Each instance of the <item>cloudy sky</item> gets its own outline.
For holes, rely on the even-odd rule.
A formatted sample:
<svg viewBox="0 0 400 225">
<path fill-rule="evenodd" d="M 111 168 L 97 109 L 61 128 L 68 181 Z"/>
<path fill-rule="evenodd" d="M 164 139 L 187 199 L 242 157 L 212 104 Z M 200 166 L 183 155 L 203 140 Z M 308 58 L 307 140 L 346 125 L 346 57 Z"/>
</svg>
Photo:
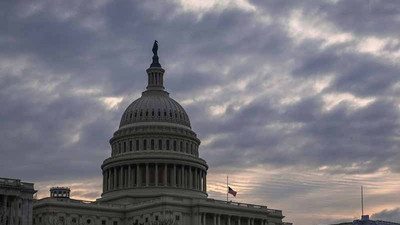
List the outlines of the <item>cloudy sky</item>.
<svg viewBox="0 0 400 225">
<path fill-rule="evenodd" d="M 151 48 L 155 38 L 159 41 L 160 64 L 166 69 L 165 84 L 172 97 L 182 104 L 191 118 L 192 126 L 202 141 L 200 156 L 209 162 L 209 197 L 225 199 L 225 178 L 229 173 L 232 188 L 239 192 L 236 201 L 267 205 L 271 208 L 282 209 L 287 220 L 299 225 L 312 225 L 352 220 L 360 216 L 360 186 L 364 184 L 366 212 L 374 218 L 400 222 L 400 63 L 400 0 L 220 0 L 130 1 L 46 0 L 40 1 L 0 1 L 0 177 L 11 177 L 33 182 L 39 191 L 38 197 L 48 196 L 48 188 L 55 185 L 71 186 L 73 197 L 92 200 L 100 196 L 102 183 L 100 165 L 111 153 L 108 141 L 117 128 L 124 109 L 142 93 L 147 81 L 145 70 L 151 63 Z"/>
</svg>

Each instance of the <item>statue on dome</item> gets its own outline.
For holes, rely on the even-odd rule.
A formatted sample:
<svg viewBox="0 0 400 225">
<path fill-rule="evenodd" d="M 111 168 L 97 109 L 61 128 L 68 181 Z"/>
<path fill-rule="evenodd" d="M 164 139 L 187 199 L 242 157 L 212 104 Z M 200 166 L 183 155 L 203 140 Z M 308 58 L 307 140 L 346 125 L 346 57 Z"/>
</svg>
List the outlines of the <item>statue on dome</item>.
<svg viewBox="0 0 400 225">
<path fill-rule="evenodd" d="M 158 48 L 158 44 L 157 40 L 155 40 L 153 46 L 152 51 L 154 55 L 155 56 L 159 56 L 157 54 Z"/>
<path fill-rule="evenodd" d="M 152 58 L 153 60 L 151 65 L 149 66 L 152 67 L 156 67 L 161 68 L 161 66 L 159 62 L 159 58 L 157 53 L 158 49 L 158 41 L 156 40 L 155 39 L 152 50 L 153 54 L 154 54 Z"/>
</svg>

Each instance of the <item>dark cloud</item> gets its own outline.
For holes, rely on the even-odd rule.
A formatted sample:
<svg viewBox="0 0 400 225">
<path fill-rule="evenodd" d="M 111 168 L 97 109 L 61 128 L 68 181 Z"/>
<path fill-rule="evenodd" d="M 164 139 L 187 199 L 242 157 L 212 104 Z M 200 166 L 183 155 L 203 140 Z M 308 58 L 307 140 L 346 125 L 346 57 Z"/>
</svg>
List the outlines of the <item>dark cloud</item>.
<svg viewBox="0 0 400 225">
<path fill-rule="evenodd" d="M 397 55 L 400 43 L 397 34 L 399 5 L 397 1 L 297 1 L 293 0 L 249 1 L 255 10 L 248 10 L 230 5 L 201 10 L 186 10 L 179 2 L 165 3 L 161 1 L 75 1 L 40 1 L 29 3 L 18 1 L 0 1 L 1 22 L 0 58 L 0 176 L 20 178 L 36 182 L 97 178 L 101 177 L 100 164 L 110 153 L 108 141 L 117 128 L 123 111 L 146 88 L 146 70 L 150 63 L 152 42 L 156 38 L 160 44 L 160 62 L 166 70 L 165 84 L 172 97 L 183 103 L 191 119 L 192 126 L 203 142 L 201 154 L 218 174 L 228 171 L 240 172 L 249 168 L 269 166 L 278 170 L 294 168 L 305 174 L 318 171 L 328 176 L 371 174 L 386 168 L 393 173 L 399 173 L 399 86 Z M 297 206 L 292 212 L 302 209 L 307 200 L 299 199 L 299 195 L 311 195 L 322 188 L 324 179 L 302 183 L 289 175 L 290 181 L 277 177 L 271 180 L 270 189 L 263 189 L 262 182 L 252 185 L 254 195 L 248 198 L 257 199 L 265 195 L 281 207 Z M 324 34 L 347 34 L 352 37 L 348 41 L 328 43 L 323 37 L 308 37 L 308 27 L 300 28 L 304 33 L 294 34 L 290 30 L 292 15 L 299 10 L 305 19 L 319 22 L 309 25 Z M 360 51 L 360 43 L 373 37 L 383 43 L 380 50 L 370 52 Z M 328 77 L 330 81 L 320 91 L 315 91 L 317 83 Z M 97 193 L 81 191 L 80 196 L 94 198 Z M 340 201 L 327 201 L 339 211 Z M 115 100 L 115 106 L 110 108 L 105 99 Z M 303 210 L 321 209 L 323 201 L 318 205 Z M 219 196 L 217 191 L 211 191 L 210 195 Z M 371 100 L 362 106 L 359 101 Z M 305 221 L 304 216 L 296 216 L 301 221 Z M 342 95 L 351 96 L 342 100 Z"/>
<path fill-rule="evenodd" d="M 372 213 L 371 219 L 375 220 L 379 220 L 392 222 L 399 223 L 400 221 L 400 208 L 395 208 L 390 210 L 386 209 L 380 212 L 373 214 Z"/>
</svg>

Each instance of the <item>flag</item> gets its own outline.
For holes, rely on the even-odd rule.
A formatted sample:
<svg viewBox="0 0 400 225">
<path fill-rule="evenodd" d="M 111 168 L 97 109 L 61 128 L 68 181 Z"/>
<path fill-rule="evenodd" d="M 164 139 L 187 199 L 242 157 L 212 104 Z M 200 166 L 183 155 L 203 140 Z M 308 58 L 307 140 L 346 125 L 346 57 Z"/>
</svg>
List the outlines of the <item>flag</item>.
<svg viewBox="0 0 400 225">
<path fill-rule="evenodd" d="M 228 193 L 231 194 L 236 197 L 237 192 L 233 190 L 233 189 L 228 186 Z"/>
</svg>

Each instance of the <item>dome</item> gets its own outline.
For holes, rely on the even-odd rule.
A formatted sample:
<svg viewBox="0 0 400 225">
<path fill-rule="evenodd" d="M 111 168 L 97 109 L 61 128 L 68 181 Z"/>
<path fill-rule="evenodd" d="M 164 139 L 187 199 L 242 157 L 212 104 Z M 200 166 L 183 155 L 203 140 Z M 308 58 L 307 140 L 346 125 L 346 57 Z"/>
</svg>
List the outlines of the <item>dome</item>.
<svg viewBox="0 0 400 225">
<path fill-rule="evenodd" d="M 168 92 L 157 90 L 153 91 L 149 90 L 144 92 L 141 97 L 130 104 L 123 114 L 121 120 L 120 124 L 120 128 L 134 123 L 145 122 L 162 122 L 175 123 L 190 127 L 190 121 L 188 116 L 183 107 L 177 102 L 174 99 L 170 98 Z"/>
<path fill-rule="evenodd" d="M 164 70 L 158 61 L 157 51 L 157 42 L 155 42 L 153 61 L 147 71 L 148 84 L 140 98 L 134 101 L 127 107 L 122 116 L 119 128 L 110 140 L 111 150 L 111 156 L 102 163 L 103 177 L 103 188 L 102 201 L 116 201 L 130 199 L 137 201 L 146 200 L 150 197 L 156 197 L 161 195 L 207 198 L 206 180 L 208 165 L 199 155 L 200 141 L 191 127 L 189 117 L 181 105 L 169 96 L 164 87 L 163 82 Z"/>
</svg>

